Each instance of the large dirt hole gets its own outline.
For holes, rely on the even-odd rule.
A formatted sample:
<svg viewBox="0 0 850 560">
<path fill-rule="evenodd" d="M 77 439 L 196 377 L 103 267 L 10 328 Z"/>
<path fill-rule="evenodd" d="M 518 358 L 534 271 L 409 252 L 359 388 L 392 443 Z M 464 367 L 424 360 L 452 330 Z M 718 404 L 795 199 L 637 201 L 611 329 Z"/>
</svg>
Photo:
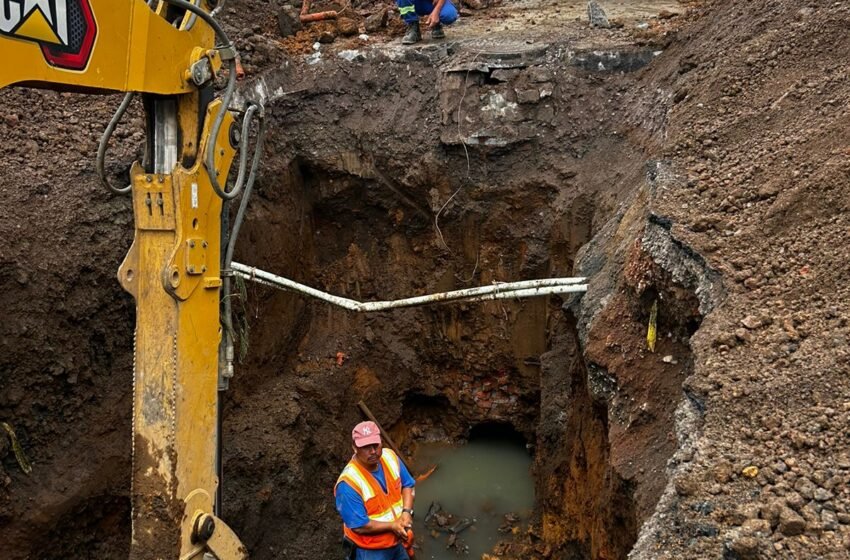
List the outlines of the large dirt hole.
<svg viewBox="0 0 850 560">
<path fill-rule="evenodd" d="M 649 387 L 619 387 L 596 353 L 586 356 L 568 299 L 554 297 L 411 309 L 372 315 L 357 315 L 293 295 L 247 285 L 245 306 L 250 352 L 227 400 L 224 514 L 258 558 L 337 555 L 340 524 L 330 495 L 337 475 L 350 456 L 349 430 L 361 418 L 357 403 L 364 400 L 408 457 L 417 457 L 417 447 L 435 443 L 454 444 L 491 437 L 508 429 L 522 453 L 530 454 L 534 501 L 526 530 L 504 536 L 499 558 L 625 558 L 666 482 L 663 465 L 675 449 L 671 413 L 681 397 L 682 375 L 670 376 L 658 406 Z M 646 137 L 598 117 L 621 110 L 614 102 L 626 89 L 627 76 L 601 78 L 576 69 L 537 67 L 501 74 L 503 81 L 464 79 L 466 72 L 442 73 L 428 62 L 387 64 L 381 72 L 338 72 L 326 77 L 340 96 L 304 98 L 297 106 L 297 123 L 283 117 L 267 145 L 272 146 L 239 247 L 238 259 L 336 294 L 363 300 L 392 299 L 503 281 L 572 275 L 578 252 L 644 183 Z M 497 147 L 465 145 L 457 136 L 487 125 L 484 104 L 543 79 L 553 99 L 515 107 L 518 115 L 546 131 L 535 137 L 513 137 L 514 128 L 488 128 L 488 134 L 502 137 Z M 663 291 L 666 298 L 661 323 L 666 329 L 676 301 L 688 299 L 669 285 L 650 285 L 651 293 L 614 285 L 622 304 L 602 315 L 604 328 L 644 345 L 646 301 Z M 678 362 L 688 363 L 687 326 L 670 335 Z M 380 96 L 404 83 L 414 93 L 403 98 L 404 113 Z M 621 391 L 647 398 L 620 403 L 608 397 Z M 284 98 L 274 116 L 296 109 Z M 641 427 L 638 440 L 631 442 L 630 424 Z M 621 317 L 632 325 L 623 331 L 616 323 Z M 274 519 L 299 519 L 281 527 Z M 359 98 L 359 110 L 344 100 Z M 421 516 L 430 504 L 416 504 Z M 436 90 L 418 86 L 437 83 Z"/>
<path fill-rule="evenodd" d="M 556 297 L 415 309 L 375 315 L 356 315 L 300 297 L 247 284 L 238 293 L 240 341 L 247 352 L 224 402 L 224 515 L 256 559 L 335 557 L 339 552 L 340 523 L 330 496 L 336 477 L 350 455 L 349 430 L 361 417 L 356 403 L 365 401 L 408 453 L 420 442 L 474 440 L 490 426 L 510 426 L 525 440 L 516 446 L 531 453 L 535 502 L 529 520 L 531 531 L 505 537 L 500 558 L 625 558 L 665 482 L 663 466 L 677 444 L 670 438 L 671 406 L 681 395 L 681 380 L 689 362 L 685 328 L 664 335 L 660 347 L 681 365 L 656 395 L 640 378 L 661 368 L 646 366 L 619 388 L 626 401 L 606 400 L 605 390 L 617 384 L 611 372 L 631 371 L 633 364 L 622 362 L 623 346 L 608 344 L 606 333 L 637 348 L 645 335 L 646 303 L 636 291 L 612 286 L 615 304 L 586 346 L 567 300 Z M 326 66 L 308 96 L 282 98 L 270 107 L 270 132 L 260 177 L 237 252 L 237 259 L 333 293 L 359 299 L 388 299 L 506 281 L 572 275 L 580 248 L 589 243 L 643 184 L 645 163 L 652 147 L 643 128 L 653 115 L 633 114 L 619 105 L 628 98 L 628 77 L 591 75 L 553 59 L 499 73 L 499 79 L 477 79 L 477 70 L 444 70 L 427 60 L 386 61 L 379 66 Z M 112 368 L 129 376 L 131 328 L 126 300 L 114 299 L 105 309 L 122 320 L 121 331 L 90 329 L 101 352 L 54 369 L 40 367 L 39 387 L 52 387 L 39 406 L 68 401 L 63 391 L 91 395 L 88 385 L 98 383 L 95 397 L 129 411 L 129 383 L 102 384 L 91 372 Z M 111 540 L 105 548 L 123 557 L 128 541 L 127 500 L 110 500 L 100 509 L 82 497 L 68 499 L 59 488 L 54 494 L 63 511 L 91 513 L 92 523 L 78 524 L 71 514 L 55 514 L 56 521 L 14 520 L 22 558 L 42 533 L 58 556 L 74 557 L 95 533 Z M 104 434 L 94 429 L 84 441 L 101 448 L 105 436 L 118 459 L 105 475 L 79 474 L 80 480 L 115 481 L 116 495 L 126 496 L 129 421 L 125 411 L 124 423 Z M 67 320 L 103 313 L 87 296 L 68 300 Z M 30 406 L 25 386 L 10 388 L 1 404 L 8 409 Z M 91 294 L 87 286 L 113 274 L 112 267 L 79 277 L 74 293 Z M 23 423 L 19 433 L 44 439 L 47 430 L 74 424 L 52 422 L 46 427 Z M 113 426 L 115 412 L 91 405 L 93 426 Z M 82 467 L 64 468 L 58 462 L 56 479 L 74 478 Z M 7 355 L 13 362 L 33 347 L 27 342 Z M 665 306 L 658 322 L 664 329 L 676 306 Z M 12 341 L 25 341 L 33 329 L 28 321 Z M 4 470 L 13 471 L 15 462 L 6 448 Z M 656 293 L 675 294 L 668 286 L 655 286 Z M 637 441 L 624 426 L 641 429 Z"/>
</svg>

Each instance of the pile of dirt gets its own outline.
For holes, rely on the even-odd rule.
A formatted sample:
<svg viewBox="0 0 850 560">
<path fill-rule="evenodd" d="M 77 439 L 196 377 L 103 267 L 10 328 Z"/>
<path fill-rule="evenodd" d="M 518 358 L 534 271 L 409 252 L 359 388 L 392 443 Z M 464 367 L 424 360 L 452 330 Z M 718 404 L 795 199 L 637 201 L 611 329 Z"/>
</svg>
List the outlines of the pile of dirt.
<svg viewBox="0 0 850 560">
<path fill-rule="evenodd" d="M 846 249 L 850 179 L 850 135 L 846 126 L 850 103 L 846 60 L 850 52 L 850 8 L 841 3 L 801 3 L 788 1 L 711 2 L 706 13 L 647 71 L 646 83 L 662 83 L 669 92 L 667 123 L 663 130 L 663 152 L 681 178 L 654 194 L 652 210 L 672 222 L 672 235 L 704 256 L 711 267 L 722 273 L 726 299 L 707 317 L 691 342 L 696 367 L 685 385 L 705 410 L 700 431 L 671 463 L 673 482 L 638 544 L 636 558 L 678 557 L 803 557 L 845 558 L 850 541 L 850 464 L 847 453 L 846 427 L 850 412 L 847 370 L 848 315 Z"/>
</svg>

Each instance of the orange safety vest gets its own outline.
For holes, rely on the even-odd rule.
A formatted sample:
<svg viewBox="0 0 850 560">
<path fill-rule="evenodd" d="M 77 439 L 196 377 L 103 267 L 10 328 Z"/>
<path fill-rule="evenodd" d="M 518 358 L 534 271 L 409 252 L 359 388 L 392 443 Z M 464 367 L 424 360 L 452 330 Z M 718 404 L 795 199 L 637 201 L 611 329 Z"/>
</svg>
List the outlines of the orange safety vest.
<svg viewBox="0 0 850 560">
<path fill-rule="evenodd" d="M 388 492 L 383 490 L 380 484 L 372 474 L 352 458 L 341 473 L 334 488 L 335 495 L 339 483 L 344 481 L 359 494 L 365 505 L 367 515 L 370 520 L 386 522 L 392 522 L 401 516 L 403 505 L 401 489 L 400 462 L 398 456 L 391 450 L 384 447 L 381 458 Z M 399 542 L 399 538 L 390 531 L 384 533 L 368 535 L 362 535 L 355 532 L 343 524 L 344 534 L 359 547 L 365 549 L 381 549 L 394 547 Z"/>
</svg>

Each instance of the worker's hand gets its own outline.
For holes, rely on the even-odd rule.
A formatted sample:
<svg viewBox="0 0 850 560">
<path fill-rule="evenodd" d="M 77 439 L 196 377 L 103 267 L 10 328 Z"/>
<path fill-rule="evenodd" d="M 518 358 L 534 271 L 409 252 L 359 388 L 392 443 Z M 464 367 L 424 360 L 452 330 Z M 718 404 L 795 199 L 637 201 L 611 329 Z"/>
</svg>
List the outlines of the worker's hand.
<svg viewBox="0 0 850 560">
<path fill-rule="evenodd" d="M 438 9 L 434 9 L 427 18 L 426 23 L 429 28 L 433 28 L 440 24 L 440 14 Z"/>
<path fill-rule="evenodd" d="M 406 512 L 401 513 L 401 518 L 404 522 L 407 527 L 412 527 L 413 523 L 413 519 L 411 515 Z"/>
<path fill-rule="evenodd" d="M 404 520 L 404 515 L 394 521 L 392 524 L 392 530 L 394 534 L 404 541 L 407 539 L 407 531 L 412 525 L 412 524 Z"/>
</svg>

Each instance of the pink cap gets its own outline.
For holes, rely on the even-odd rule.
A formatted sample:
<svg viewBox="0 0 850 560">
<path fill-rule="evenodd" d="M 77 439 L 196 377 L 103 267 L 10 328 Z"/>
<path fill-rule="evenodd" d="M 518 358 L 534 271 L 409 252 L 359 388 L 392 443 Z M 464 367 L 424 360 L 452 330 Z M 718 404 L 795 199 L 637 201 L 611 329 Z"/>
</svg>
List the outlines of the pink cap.
<svg viewBox="0 0 850 560">
<path fill-rule="evenodd" d="M 380 429 L 378 427 L 376 423 L 369 421 L 359 423 L 355 426 L 352 432 L 352 437 L 356 447 L 361 447 L 381 443 Z"/>
</svg>

